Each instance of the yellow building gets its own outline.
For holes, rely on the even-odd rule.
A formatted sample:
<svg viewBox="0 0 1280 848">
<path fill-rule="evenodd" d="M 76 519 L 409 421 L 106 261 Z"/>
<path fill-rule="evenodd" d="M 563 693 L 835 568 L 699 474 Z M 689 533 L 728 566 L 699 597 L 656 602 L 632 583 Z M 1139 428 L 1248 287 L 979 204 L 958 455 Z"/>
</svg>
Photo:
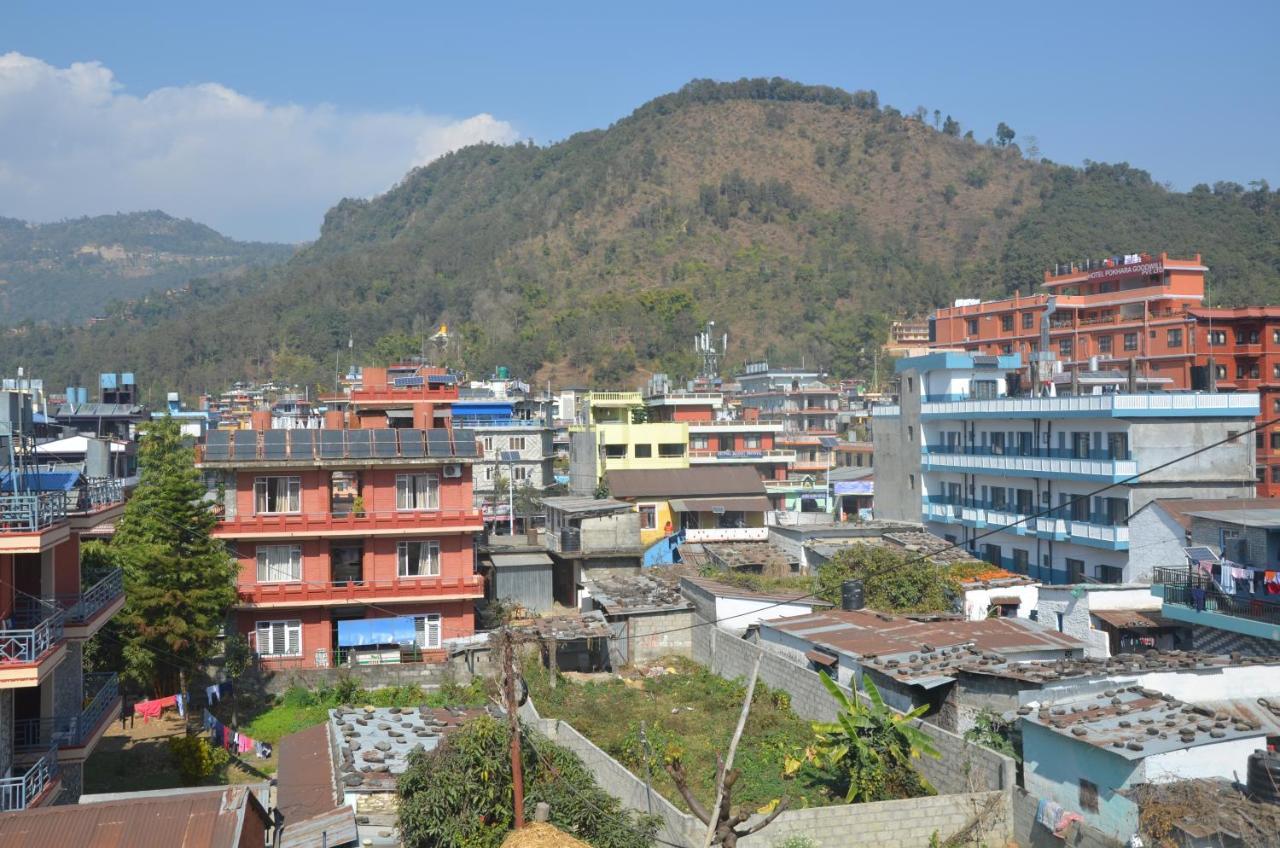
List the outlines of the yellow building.
<svg viewBox="0 0 1280 848">
<path fill-rule="evenodd" d="M 753 468 L 724 466 L 668 470 L 624 470 L 610 475 L 611 492 L 616 499 L 633 503 L 640 516 L 641 545 L 647 546 L 678 531 L 684 531 L 687 542 L 765 541 L 768 537 L 767 515 L 771 508 L 763 482 Z"/>
<path fill-rule="evenodd" d="M 573 428 L 575 437 L 579 434 L 590 435 L 589 446 L 595 457 L 595 479 L 598 483 L 608 472 L 627 470 L 667 470 L 688 468 L 688 424 L 684 422 L 666 422 L 654 423 L 646 421 L 646 408 L 640 392 L 590 392 L 585 399 L 584 422 Z"/>
</svg>

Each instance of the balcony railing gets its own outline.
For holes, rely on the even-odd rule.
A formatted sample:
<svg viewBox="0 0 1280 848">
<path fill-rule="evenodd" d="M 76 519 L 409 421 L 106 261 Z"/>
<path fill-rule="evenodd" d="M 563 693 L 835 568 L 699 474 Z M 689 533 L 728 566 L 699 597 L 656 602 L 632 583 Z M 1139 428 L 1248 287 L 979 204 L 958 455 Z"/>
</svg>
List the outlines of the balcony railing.
<svg viewBox="0 0 1280 848">
<path fill-rule="evenodd" d="M 223 533 L 287 533 L 393 530 L 401 529 L 413 530 L 473 525 L 483 523 L 482 515 L 473 509 L 441 509 L 437 510 L 399 510 L 355 513 L 351 512 L 287 513 L 223 516 L 218 529 Z"/>
<path fill-rule="evenodd" d="M 314 653 L 314 663 L 317 668 L 361 666 L 366 665 L 393 665 L 432 662 L 436 659 L 427 652 L 433 652 L 438 656 L 439 649 L 401 645 L 398 654 L 366 648 L 361 649 L 344 647 L 335 650 L 317 649 Z M 291 658 L 274 656 L 269 658 L 274 661 L 287 660 Z M 291 659 L 301 660 L 301 657 Z"/>
<path fill-rule="evenodd" d="M 36 661 L 63 638 L 66 613 L 51 602 L 33 610 L 19 610 L 0 632 L 0 664 L 28 664 Z"/>
<path fill-rule="evenodd" d="M 404 577 L 392 580 L 375 580 L 351 579 L 332 581 L 306 581 L 244 584 L 238 587 L 237 592 L 241 604 L 283 604 L 312 601 L 358 602 L 363 599 L 375 597 L 430 597 L 442 595 L 460 594 L 471 595 L 483 589 L 483 578 L 473 574 L 464 576 Z"/>
<path fill-rule="evenodd" d="M 1237 618 L 1260 622 L 1271 625 L 1280 625 L 1280 604 L 1269 602 L 1256 597 L 1248 596 L 1243 598 L 1225 594 L 1212 588 L 1198 587 L 1188 584 L 1180 584 L 1164 582 L 1158 579 L 1152 579 L 1156 583 L 1162 583 L 1164 603 L 1195 609 L 1195 601 L 1192 594 L 1193 588 L 1205 588 L 1204 610 L 1208 612 L 1213 612 Z"/>
<path fill-rule="evenodd" d="M 683 531 L 687 542 L 722 542 L 745 541 L 767 541 L 769 536 L 769 527 L 744 527 L 742 528 L 687 528 Z"/>
<path fill-rule="evenodd" d="M 58 774 L 57 747 L 51 747 L 24 772 L 8 777 L 0 778 L 0 811 L 16 811 L 25 809 L 31 804 L 56 780 Z"/>
<path fill-rule="evenodd" d="M 783 432 L 783 424 L 779 422 L 749 421 L 742 420 L 709 420 L 705 421 L 687 421 L 691 433 L 705 428 L 737 430 L 756 432 Z"/>
<path fill-rule="evenodd" d="M 75 490 L 76 494 L 76 502 L 74 508 L 78 511 L 89 511 L 124 501 L 122 482 L 118 479 L 110 478 L 88 478 L 84 485 Z"/>
<path fill-rule="evenodd" d="M 1084 417 L 1135 417 L 1185 414 L 1189 416 L 1206 415 L 1252 416 L 1258 414 L 1259 402 L 1256 395 L 1248 393 L 1153 392 L 1141 394 L 1107 394 L 1052 397 L 1002 397 L 990 399 L 967 398 L 925 403 L 921 414 L 933 417 L 963 417 L 972 416 L 1001 417 L 1015 415 L 1030 417 L 1047 417 L 1065 415 Z"/>
<path fill-rule="evenodd" d="M 1077 450 L 1070 448 L 1051 448 L 1023 449 L 1017 445 L 1000 447 L 992 445 L 980 446 L 967 446 L 944 444 L 928 444 L 923 452 L 930 455 L 959 455 L 1070 459 L 1080 459 L 1114 461 L 1132 461 L 1132 454 L 1127 450 L 1093 449 L 1085 450 Z"/>
<path fill-rule="evenodd" d="M 954 469 L 974 473 L 1006 474 L 1016 473 L 1028 476 L 1055 475 L 1098 478 L 1116 481 L 1138 474 L 1137 463 L 1131 460 L 1102 460 L 1025 456 L 1002 454 L 935 453 L 927 449 L 922 452 L 923 465 L 926 470 L 941 469 Z"/>
<path fill-rule="evenodd" d="M 691 449 L 688 453 L 690 460 L 711 460 L 719 462 L 731 463 L 771 461 L 776 462 L 794 462 L 797 456 L 795 450 L 779 449 L 746 448 L 742 449 L 719 450 L 711 449 Z"/>
<path fill-rule="evenodd" d="M 21 751 L 43 750 L 51 746 L 69 748 L 83 747 L 103 720 L 116 706 L 120 697 L 118 675 L 114 673 L 93 673 L 84 675 L 84 686 L 87 703 L 79 713 L 71 715 L 14 720 L 14 748 Z"/>
<path fill-rule="evenodd" d="M 44 598 L 20 597 L 16 607 L 27 620 L 41 620 L 54 606 L 64 614 L 64 623 L 68 626 L 79 626 L 91 621 L 101 610 L 124 596 L 122 568 L 117 567 L 109 571 L 95 583 L 81 593 L 56 595 Z"/>
<path fill-rule="evenodd" d="M 48 492 L 44 493 L 14 494 L 0 494 L 0 533 L 29 533 L 39 531 L 67 518 L 67 495 L 62 492 Z"/>
</svg>

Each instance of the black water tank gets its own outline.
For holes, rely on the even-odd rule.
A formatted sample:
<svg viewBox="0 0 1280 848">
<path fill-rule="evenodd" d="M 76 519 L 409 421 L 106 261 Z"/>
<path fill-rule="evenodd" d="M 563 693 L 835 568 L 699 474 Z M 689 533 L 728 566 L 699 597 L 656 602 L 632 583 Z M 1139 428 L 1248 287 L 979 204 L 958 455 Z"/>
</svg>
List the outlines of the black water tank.
<svg viewBox="0 0 1280 848">
<path fill-rule="evenodd" d="M 859 580 L 849 580 L 843 582 L 841 588 L 841 610 L 859 610 L 863 608 L 865 603 L 863 582 Z"/>
<path fill-rule="evenodd" d="M 1248 757 L 1247 774 L 1247 786 L 1249 794 L 1257 800 L 1280 805 L 1280 754 L 1263 751 L 1256 751 Z"/>
</svg>

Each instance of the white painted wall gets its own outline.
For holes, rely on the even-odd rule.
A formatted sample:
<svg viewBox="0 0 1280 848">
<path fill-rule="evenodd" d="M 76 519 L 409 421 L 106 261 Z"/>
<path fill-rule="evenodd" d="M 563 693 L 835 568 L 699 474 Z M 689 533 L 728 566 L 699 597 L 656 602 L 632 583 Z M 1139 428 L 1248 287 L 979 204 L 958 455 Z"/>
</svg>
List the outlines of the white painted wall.
<svg viewBox="0 0 1280 848">
<path fill-rule="evenodd" d="M 1037 608 L 1040 584 L 1031 584 L 994 588 L 981 588 L 969 589 L 964 592 L 964 614 L 968 620 L 981 620 L 986 618 L 990 610 L 992 597 L 1004 597 L 1017 596 L 1021 602 L 1016 613 L 1018 618 L 1029 618 L 1032 611 Z"/>
<path fill-rule="evenodd" d="M 808 614 L 813 611 L 811 606 L 801 603 L 776 605 L 776 602 L 766 600 L 716 597 L 716 620 L 722 623 L 717 627 L 736 636 L 742 636 L 748 627 L 765 620 Z"/>
<path fill-rule="evenodd" d="M 1152 783 L 1161 783 L 1200 778 L 1220 778 L 1244 781 L 1247 771 L 1247 761 L 1250 754 L 1264 744 L 1265 734 L 1261 730 L 1255 737 L 1230 740 L 1176 750 L 1147 757 L 1144 762 L 1146 781 Z"/>
<path fill-rule="evenodd" d="M 1057 614 L 1063 614 L 1062 632 L 1086 642 L 1088 646 L 1086 655 L 1091 658 L 1106 658 L 1110 656 L 1109 641 L 1105 632 L 1094 628 L 1090 613 L 1098 611 L 1136 610 L 1158 611 L 1161 607 L 1161 600 L 1152 595 L 1148 586 L 1090 586 L 1077 599 L 1072 593 L 1076 586 L 1041 586 L 1037 605 L 1039 622 L 1050 629 L 1058 629 Z"/>
<path fill-rule="evenodd" d="M 1154 567 L 1185 563 L 1185 531 L 1170 515 L 1157 504 L 1151 503 L 1131 515 L 1129 523 L 1130 541 L 1129 566 L 1125 576 L 1127 581 L 1138 583 L 1150 583 Z"/>
</svg>

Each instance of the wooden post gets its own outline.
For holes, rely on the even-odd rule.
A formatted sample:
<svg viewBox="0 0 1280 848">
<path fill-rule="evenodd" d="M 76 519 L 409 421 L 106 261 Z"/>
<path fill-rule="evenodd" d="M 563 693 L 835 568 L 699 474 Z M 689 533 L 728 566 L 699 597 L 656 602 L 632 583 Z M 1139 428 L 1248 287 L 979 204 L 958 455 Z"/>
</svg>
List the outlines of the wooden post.
<svg viewBox="0 0 1280 848">
<path fill-rule="evenodd" d="M 508 626 L 503 632 L 503 656 L 505 677 L 503 687 L 503 692 L 510 726 L 511 738 L 510 756 L 511 760 L 513 787 L 513 809 L 515 830 L 524 828 L 522 763 L 519 720 L 517 712 L 515 681 L 515 668 L 513 648 L 513 632 Z"/>
<path fill-rule="evenodd" d="M 558 640 L 553 636 L 546 640 L 549 674 L 549 687 L 554 690 L 557 684 L 558 661 L 557 654 Z"/>
</svg>

